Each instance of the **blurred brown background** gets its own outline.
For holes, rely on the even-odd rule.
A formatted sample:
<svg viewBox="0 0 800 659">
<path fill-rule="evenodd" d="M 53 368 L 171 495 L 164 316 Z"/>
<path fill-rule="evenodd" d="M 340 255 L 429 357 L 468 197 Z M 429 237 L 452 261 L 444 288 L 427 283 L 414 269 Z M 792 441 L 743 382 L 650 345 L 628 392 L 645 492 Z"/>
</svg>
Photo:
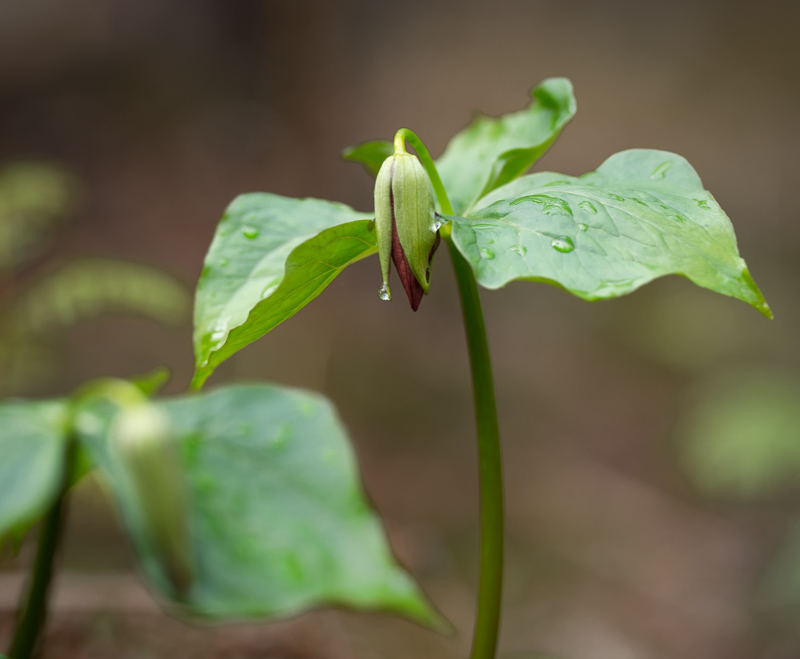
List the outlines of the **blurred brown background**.
<svg viewBox="0 0 800 659">
<path fill-rule="evenodd" d="M 465 1 L 382 3 L 363 0 L 1 0 L 0 5 L 0 164 L 34 160 L 58 163 L 81 182 L 80 202 L 49 248 L 22 278 L 80 255 L 115 257 L 155 266 L 193 288 L 215 225 L 228 202 L 239 193 L 259 190 L 340 200 L 360 209 L 371 209 L 372 183 L 360 167 L 339 161 L 341 148 L 409 126 L 423 138 L 435 156 L 477 109 L 494 115 L 524 107 L 530 87 L 547 76 L 568 76 L 575 86 L 580 112 L 538 167 L 576 175 L 593 169 L 613 152 L 637 146 L 672 150 L 687 157 L 734 222 L 741 251 L 776 315 L 771 323 L 746 306 L 671 277 L 617 301 L 588 304 L 541 284 L 517 283 L 483 296 L 495 364 L 507 472 L 508 540 L 506 604 L 501 652 L 509 656 L 536 650 L 567 659 L 788 659 L 800 656 L 800 618 L 790 591 L 778 607 L 764 593 L 765 579 L 789 584 L 800 572 L 800 551 L 774 575 L 800 514 L 795 472 L 779 473 L 800 438 L 791 417 L 778 431 L 783 452 L 764 457 L 755 496 L 735 476 L 769 440 L 759 435 L 692 471 L 681 429 L 716 382 L 776 382 L 792 391 L 800 374 L 798 283 L 800 232 L 796 206 L 800 44 L 800 3 L 774 1 L 758 4 L 717 0 L 569 2 Z M 477 566 L 477 484 L 468 372 L 456 295 L 445 252 L 437 256 L 434 287 L 418 313 L 378 301 L 379 271 L 374 259 L 355 265 L 296 318 L 221 367 L 213 382 L 260 378 L 322 390 L 337 403 L 358 447 L 368 490 L 385 519 L 397 551 L 460 633 L 445 639 L 394 618 L 327 611 L 273 626 L 191 627 L 160 616 L 128 575 L 134 565 L 108 506 L 91 481 L 77 490 L 46 657 L 382 657 L 465 657 L 468 650 Z M 62 395 L 89 377 L 140 373 L 163 364 L 173 369 L 172 394 L 187 386 L 192 367 L 190 322 L 168 329 L 141 317 L 107 315 L 66 329 L 53 338 L 52 372 L 16 394 Z M 0 641 L 8 637 L 19 574 L 31 558 L 29 547 L 0 565 Z"/>
</svg>

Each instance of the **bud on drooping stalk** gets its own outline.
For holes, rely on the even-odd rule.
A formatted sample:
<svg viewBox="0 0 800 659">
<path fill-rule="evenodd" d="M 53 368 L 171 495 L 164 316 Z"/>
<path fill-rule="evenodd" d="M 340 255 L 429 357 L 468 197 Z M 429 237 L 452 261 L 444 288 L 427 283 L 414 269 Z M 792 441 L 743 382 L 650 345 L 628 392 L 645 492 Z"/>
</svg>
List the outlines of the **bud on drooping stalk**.
<svg viewBox="0 0 800 659">
<path fill-rule="evenodd" d="M 433 189 L 430 179 L 416 156 L 396 148 L 396 153 L 385 160 L 377 176 L 375 190 L 375 225 L 383 282 L 380 295 L 383 300 L 391 299 L 389 284 L 390 258 L 394 263 L 413 310 L 417 311 L 423 295 L 429 291 L 431 261 L 439 242 L 439 236 L 437 231 Z"/>
<path fill-rule="evenodd" d="M 147 400 L 123 409 L 115 417 L 110 434 L 112 446 L 123 469 L 136 506 L 138 520 L 143 526 L 143 531 L 165 574 L 178 596 L 184 596 L 191 586 L 194 576 L 194 562 L 188 522 L 188 510 L 186 485 L 171 423 L 167 413 Z"/>
</svg>

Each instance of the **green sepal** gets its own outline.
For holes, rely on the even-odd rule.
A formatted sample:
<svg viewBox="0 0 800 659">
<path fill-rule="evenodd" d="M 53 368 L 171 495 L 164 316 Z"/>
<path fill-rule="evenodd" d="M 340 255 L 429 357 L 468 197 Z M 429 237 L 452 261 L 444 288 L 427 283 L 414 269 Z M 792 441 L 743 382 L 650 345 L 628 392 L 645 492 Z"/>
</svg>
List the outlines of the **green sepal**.
<svg viewBox="0 0 800 659">
<path fill-rule="evenodd" d="M 428 292 L 430 281 L 430 257 L 436 241 L 434 193 L 430 179 L 416 156 L 403 152 L 398 152 L 385 160 L 376 178 L 375 193 L 375 228 L 383 281 L 381 295 L 387 299 L 391 297 L 388 283 L 393 241 L 393 224 L 396 229 L 399 241 L 412 273 L 424 292 Z"/>
<path fill-rule="evenodd" d="M 392 224 L 393 220 L 392 207 L 392 175 L 395 158 L 391 156 L 385 159 L 377 175 L 374 192 L 375 214 L 375 232 L 382 278 L 381 297 L 387 300 L 391 300 L 391 293 L 389 285 L 390 269 L 392 246 Z"/>
<path fill-rule="evenodd" d="M 430 282 L 429 257 L 436 241 L 434 194 L 430 179 L 416 156 L 409 154 L 398 154 L 395 158 L 395 164 L 392 185 L 395 221 L 399 240 L 414 275 L 427 295 Z"/>
</svg>

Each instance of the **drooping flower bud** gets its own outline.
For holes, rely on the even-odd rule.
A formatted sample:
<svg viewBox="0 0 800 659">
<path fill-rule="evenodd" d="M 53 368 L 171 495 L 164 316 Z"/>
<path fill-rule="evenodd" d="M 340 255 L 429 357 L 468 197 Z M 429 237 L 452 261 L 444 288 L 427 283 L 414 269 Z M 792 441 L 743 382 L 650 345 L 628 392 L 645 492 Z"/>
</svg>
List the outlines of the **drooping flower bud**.
<svg viewBox="0 0 800 659">
<path fill-rule="evenodd" d="M 375 225 L 383 283 L 380 293 L 382 299 L 391 299 L 389 284 L 390 258 L 394 263 L 413 310 L 417 310 L 421 302 L 422 296 L 428 292 L 430 283 L 430 265 L 439 240 L 436 224 L 433 188 L 430 179 L 416 156 L 403 151 L 399 151 L 385 160 L 377 176 L 375 188 Z"/>
<path fill-rule="evenodd" d="M 122 409 L 115 418 L 110 433 L 111 444 L 125 476 L 135 507 L 135 523 L 139 524 L 166 577 L 178 596 L 184 596 L 191 586 L 194 576 L 194 562 L 188 522 L 188 505 L 185 479 L 170 419 L 162 409 L 149 402 L 142 402 Z"/>
</svg>

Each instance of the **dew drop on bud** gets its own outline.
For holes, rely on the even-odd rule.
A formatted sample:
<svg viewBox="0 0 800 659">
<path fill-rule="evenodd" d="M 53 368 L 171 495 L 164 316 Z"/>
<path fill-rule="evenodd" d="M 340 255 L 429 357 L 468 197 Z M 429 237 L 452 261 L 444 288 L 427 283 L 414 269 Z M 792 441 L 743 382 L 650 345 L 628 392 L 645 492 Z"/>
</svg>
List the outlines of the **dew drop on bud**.
<svg viewBox="0 0 800 659">
<path fill-rule="evenodd" d="M 381 300 L 386 301 L 391 301 L 391 295 L 389 289 L 384 283 L 379 290 L 379 296 Z"/>
</svg>

